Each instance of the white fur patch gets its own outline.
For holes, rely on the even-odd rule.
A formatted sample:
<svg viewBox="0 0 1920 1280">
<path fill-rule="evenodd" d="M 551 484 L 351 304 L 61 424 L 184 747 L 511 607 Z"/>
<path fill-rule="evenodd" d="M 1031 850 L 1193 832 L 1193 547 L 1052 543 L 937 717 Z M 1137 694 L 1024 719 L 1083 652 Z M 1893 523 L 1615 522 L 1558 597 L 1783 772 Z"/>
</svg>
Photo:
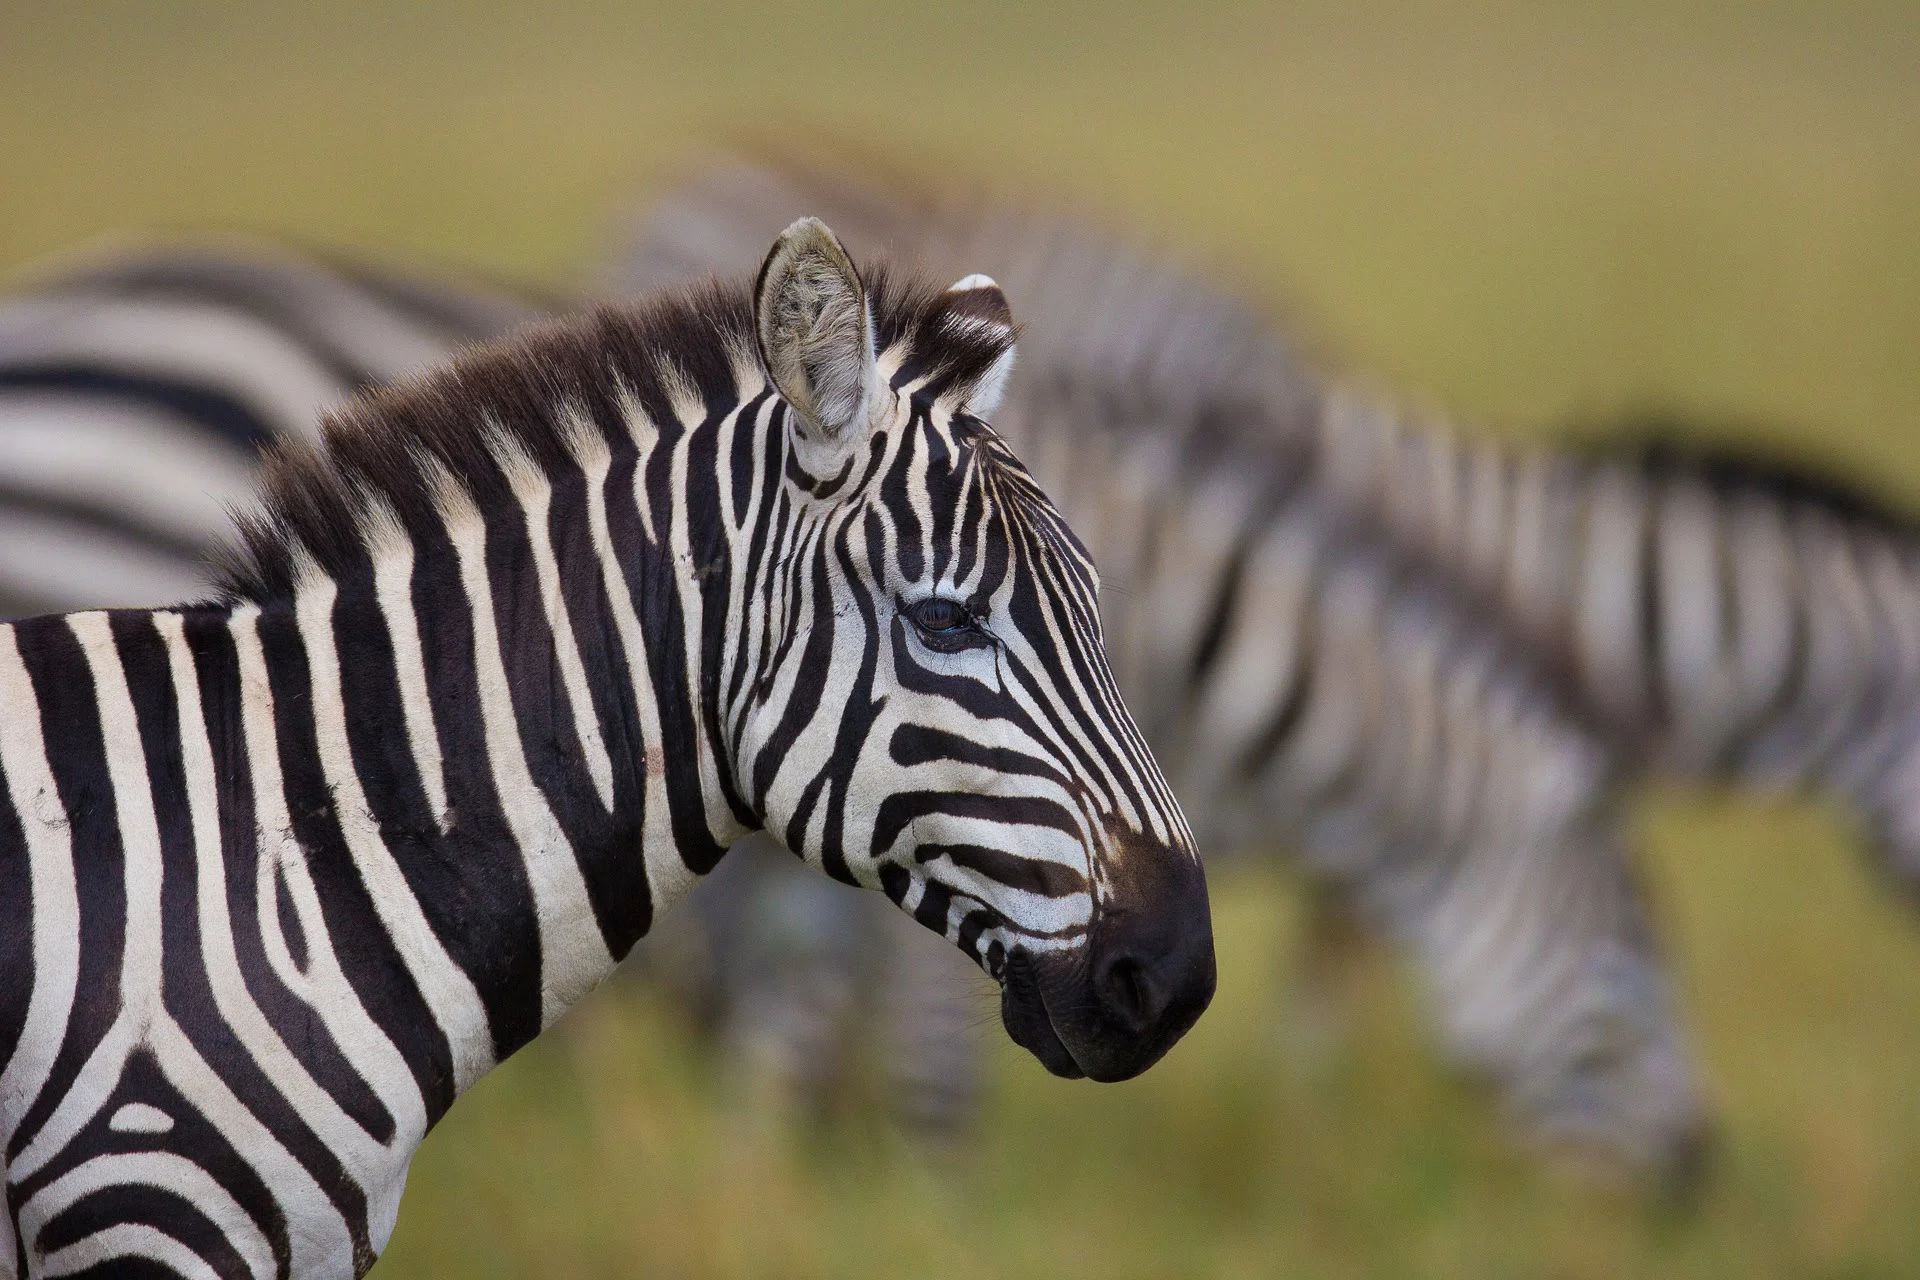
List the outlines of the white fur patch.
<svg viewBox="0 0 1920 1280">
<path fill-rule="evenodd" d="M 174 1123 L 173 1118 L 157 1108 L 147 1104 L 135 1102 L 122 1105 L 110 1118 L 108 1127 L 113 1131 L 125 1133 L 165 1133 L 172 1130 Z"/>
</svg>

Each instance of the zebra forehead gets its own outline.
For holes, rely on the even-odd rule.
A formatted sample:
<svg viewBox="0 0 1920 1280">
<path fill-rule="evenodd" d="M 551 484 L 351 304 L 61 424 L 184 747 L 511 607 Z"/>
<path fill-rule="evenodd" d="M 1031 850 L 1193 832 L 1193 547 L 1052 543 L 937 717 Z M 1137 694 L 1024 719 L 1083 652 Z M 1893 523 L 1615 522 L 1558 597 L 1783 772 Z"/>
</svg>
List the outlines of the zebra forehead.
<svg viewBox="0 0 1920 1280">
<path fill-rule="evenodd" d="M 412 531 L 433 526 L 449 478 L 484 511 L 512 500 L 511 479 L 498 465 L 503 453 L 519 464 L 551 471 L 578 465 L 583 433 L 598 431 L 618 451 L 635 410 L 667 431 L 714 419 L 765 385 L 754 348 L 751 300 L 744 282 L 712 283 L 642 303 L 608 307 L 535 325 L 469 352 L 430 374 L 357 397 L 328 417 L 321 450 L 283 446 L 268 458 L 258 507 L 240 518 L 240 540 L 228 551 L 219 578 L 220 593 L 229 600 L 258 600 L 288 593 L 300 568 L 337 573 L 364 554 L 370 521 L 393 522 Z M 898 387 L 911 387 L 915 400 L 931 401 L 986 375 L 1014 342 L 1012 329 L 970 323 L 952 295 L 920 282 L 900 280 L 883 268 L 868 274 L 875 333 Z"/>
<path fill-rule="evenodd" d="M 1075 586 L 1097 590 L 1097 576 L 1092 557 L 1030 472 L 989 424 L 969 414 L 956 411 L 948 421 L 946 440 L 958 453 L 957 464 L 948 470 L 955 482 L 955 499 L 994 517 L 1012 539 L 1063 570 Z"/>
</svg>

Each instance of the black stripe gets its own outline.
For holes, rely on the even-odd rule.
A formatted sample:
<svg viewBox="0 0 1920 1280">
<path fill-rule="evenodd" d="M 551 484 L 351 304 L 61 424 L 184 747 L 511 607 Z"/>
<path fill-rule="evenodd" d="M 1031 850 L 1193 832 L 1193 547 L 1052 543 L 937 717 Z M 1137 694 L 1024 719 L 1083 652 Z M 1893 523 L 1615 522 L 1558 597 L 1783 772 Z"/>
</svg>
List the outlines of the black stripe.
<svg viewBox="0 0 1920 1280">
<path fill-rule="evenodd" d="M 944 857 L 956 866 L 972 871 L 1013 889 L 1049 898 L 1062 898 L 1088 891 L 1088 879 L 1075 869 L 1047 859 L 1022 857 L 997 849 L 971 844 L 925 844 L 915 850 L 915 859 L 924 863 Z"/>
<path fill-rule="evenodd" d="M 80 916 L 78 981 L 61 1046 L 44 1088 L 25 1114 L 5 1155 L 10 1163 L 45 1123 L 117 1016 L 121 1006 L 120 976 L 125 930 L 124 861 L 112 793 L 106 772 L 103 739 L 91 675 L 81 648 L 63 618 L 52 617 L 16 624 L 16 637 L 38 701 L 48 760 L 68 822 Z"/>
<path fill-rule="evenodd" d="M 589 770 L 559 660 L 556 635 L 549 623 L 521 505 L 513 501 L 489 524 L 485 558 L 500 653 L 507 677 L 515 733 L 529 774 L 575 854 L 606 949 L 614 956 L 623 955 L 645 928 L 650 916 L 643 860 L 591 856 L 597 851 L 626 846 L 639 835 L 632 808 L 626 815 L 610 815 L 603 806 Z M 591 548 L 585 542 L 584 504 L 576 501 L 574 565 L 591 564 Z M 590 684 L 607 687 L 610 673 L 595 654 L 581 653 Z M 596 606 L 580 620 L 591 628 L 603 614 Z M 585 573 L 565 576 L 583 580 Z"/>
<path fill-rule="evenodd" d="M 496 792 L 474 677 L 473 621 L 462 589 L 455 553 L 442 530 L 417 535 L 412 597 L 426 667 L 429 698 L 440 741 L 451 828 L 435 842 L 438 857 L 459 877 L 460 890 L 449 912 L 461 920 L 470 974 L 488 1011 L 498 1059 L 503 1059 L 539 1033 L 542 1005 L 539 965 L 527 959 L 541 955 L 537 917 L 525 866 Z"/>
<path fill-rule="evenodd" d="M 66 292 L 162 304 L 186 304 L 229 311 L 254 323 L 298 351 L 351 393 L 372 387 L 379 380 L 320 324 L 298 289 L 288 291 L 287 272 L 273 271 L 243 260 L 184 255 L 133 262 L 102 275 L 83 279 Z M 308 264 L 287 264 L 307 281 L 321 274 Z"/>
<path fill-rule="evenodd" d="M 1069 785 L 1071 781 L 1047 760 L 1002 747 L 989 747 L 944 729 L 918 724 L 903 724 L 896 727 L 889 741 L 889 754 L 894 762 L 904 767 L 950 761 L 972 765 L 1006 775 L 1041 777 Z"/>
<path fill-rule="evenodd" d="M 106 532 L 133 544 L 142 551 L 162 553 L 196 565 L 205 559 L 216 539 L 189 539 L 170 529 L 147 523 L 124 507 L 102 500 L 24 486 L 0 478 L 0 508 Z"/>
<path fill-rule="evenodd" d="M 205 951 L 199 925 L 198 866 L 180 732 L 182 709 L 174 693 L 166 643 L 147 612 L 129 611 L 110 614 L 110 625 L 133 705 L 151 793 L 163 867 L 161 913 L 163 957 L 198 957 Z M 101 1126 L 125 1102 L 142 1101 L 175 1118 L 175 1130 L 164 1144 L 206 1168 L 245 1205 L 268 1236 L 281 1267 L 289 1265 L 290 1243 L 265 1187 L 218 1133 L 179 1097 L 172 1097 L 158 1065 L 142 1053 L 130 1062 L 125 1078 L 94 1123 Z M 215 1003 L 204 964 L 167 963 L 162 970 L 162 1001 L 206 1062 L 255 1116 L 293 1123 L 285 1108 L 256 1107 L 268 1092 L 249 1051 L 232 1036 Z M 240 1262 L 218 1230 L 195 1214 L 174 1215 L 171 1196 L 143 1204 L 140 1196 L 121 1196 L 122 1213 L 103 1203 L 100 1226 L 115 1221 L 144 1221 L 160 1225 L 218 1268 Z M 105 1132 L 106 1149 L 141 1148 L 154 1140 L 148 1136 Z M 70 1149 L 61 1160 L 77 1162 L 85 1153 Z M 175 1227 L 176 1220 L 193 1228 L 184 1233 Z"/>
<path fill-rule="evenodd" d="M 333 253 L 321 253 L 320 258 L 333 271 L 394 310 L 422 324 L 445 330 L 449 337 L 466 343 L 491 338 L 542 312 L 557 312 L 573 304 L 573 300 L 540 291 L 517 282 L 507 283 L 491 279 L 474 281 L 487 292 L 469 292 L 419 277 L 400 274 Z M 526 316 L 511 315 L 516 308 L 524 308 Z"/>
<path fill-rule="evenodd" d="M 1670 700 L 1664 658 L 1665 647 L 1661 524 L 1663 507 L 1662 494 L 1657 486 L 1648 483 L 1641 490 L 1639 508 L 1639 643 L 1643 668 L 1642 680 L 1648 702 L 1647 711 L 1655 723 L 1665 723 Z"/>
<path fill-rule="evenodd" d="M 886 853 L 914 821 L 937 814 L 978 819 L 1001 826 L 1032 826 L 1060 831 L 1079 842 L 1083 835 L 1074 813 L 1056 801 L 1042 797 L 996 796 L 970 792 L 916 791 L 894 793 L 882 799 L 876 814 L 871 852 L 877 856 Z"/>
<path fill-rule="evenodd" d="M 290 607 L 275 607 L 259 616 L 258 632 L 274 694 L 273 712 L 288 816 L 319 900 L 330 947 L 372 1019 L 400 1046 L 424 1094 L 431 1097 L 442 1090 L 448 1052 L 419 993 L 414 986 L 358 874 L 339 829 L 336 799 L 321 770 L 314 726 L 309 662 Z M 390 1141 L 396 1122 L 367 1082 L 350 1070 L 324 1084 L 350 1117 L 379 1142 Z"/>
<path fill-rule="evenodd" d="M 15 390 L 64 393 L 135 401 L 191 422 L 208 435 L 251 453 L 278 439 L 281 427 L 235 393 L 201 382 L 118 370 L 82 363 L 51 363 L 0 368 L 0 391 Z"/>
<path fill-rule="evenodd" d="M 923 926 L 943 936 L 947 930 L 950 907 L 953 895 L 950 889 L 937 881 L 929 879 L 924 882 L 923 893 L 912 914 L 914 919 Z"/>
<path fill-rule="evenodd" d="M 1317 601 L 1305 601 L 1294 648 L 1295 657 L 1284 694 L 1265 725 L 1256 735 L 1235 770 L 1242 781 L 1253 782 L 1267 771 L 1300 724 L 1314 691 L 1319 660 L 1316 619 Z"/>
<path fill-rule="evenodd" d="M 1256 531 L 1248 528 L 1237 542 L 1223 570 L 1217 577 L 1210 607 L 1187 670 L 1185 686 L 1190 699 L 1198 694 L 1213 671 L 1237 613 L 1248 561 Z"/>
<path fill-rule="evenodd" d="M 60 1176 L 96 1157 L 108 1154 L 163 1150 L 186 1157 L 208 1173 L 235 1198 L 264 1235 L 283 1274 L 292 1263 L 286 1223 L 267 1188 L 240 1152 L 180 1094 L 148 1052 L 138 1051 L 130 1057 L 125 1072 L 98 1113 L 53 1162 L 52 1176 Z M 210 1263 L 218 1275 L 248 1275 L 223 1231 L 195 1204 L 172 1192 L 140 1184 L 119 1184 L 88 1194 L 46 1222 L 34 1242 L 36 1252 L 44 1254 L 118 1223 L 143 1223 L 159 1228 Z M 110 1129 L 110 1121 L 120 1108 L 133 1102 L 155 1107 L 174 1122 L 165 1134 L 123 1133 Z M 35 1185 L 43 1185 L 52 1178 L 35 1178 Z"/>
<path fill-rule="evenodd" d="M 40 976 L 33 971 L 32 875 L 24 828 L 11 801 L 11 787 L 0 765 L 0 803 L 0 901 L 10 905 L 0 913 L 0 972 L 11 976 L 0 987 L 0 1064 L 10 1062 L 22 1036 L 33 987 Z"/>
<path fill-rule="evenodd" d="M 576 745 L 556 742 L 554 765 L 573 761 L 580 803 L 592 816 L 592 823 L 581 823 L 581 839 L 594 841 L 592 849 L 637 850 L 644 827 L 646 743 L 642 735 L 640 710 L 592 541 L 584 476 L 570 469 L 556 479 L 549 533 L 554 554 L 560 567 L 559 580 L 602 741 L 611 767 L 613 804 L 610 814 L 593 788 Z M 619 960 L 650 930 L 654 914 L 643 858 L 616 855 L 582 859 L 586 882 L 611 955 Z"/>
</svg>

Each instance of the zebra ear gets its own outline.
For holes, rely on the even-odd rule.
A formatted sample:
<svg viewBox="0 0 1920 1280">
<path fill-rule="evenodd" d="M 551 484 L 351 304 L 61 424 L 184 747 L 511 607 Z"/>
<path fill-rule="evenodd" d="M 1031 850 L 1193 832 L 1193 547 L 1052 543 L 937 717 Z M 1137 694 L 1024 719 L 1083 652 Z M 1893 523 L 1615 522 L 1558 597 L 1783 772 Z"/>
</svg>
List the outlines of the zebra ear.
<svg viewBox="0 0 1920 1280">
<path fill-rule="evenodd" d="M 804 420 L 800 430 L 816 444 L 842 448 L 866 438 L 879 384 L 872 323 L 865 287 L 842 245 L 823 221 L 809 217 L 794 222 L 776 241 L 759 271 L 754 294 L 756 336 L 762 361 L 775 387 Z"/>
<path fill-rule="evenodd" d="M 1002 400 L 1015 364 L 1015 328 L 1012 313 L 1004 292 L 990 276 L 976 273 L 966 276 L 948 288 L 945 298 L 946 323 L 973 341 L 983 341 L 1003 348 L 979 374 L 957 389 L 958 404 L 968 412 L 983 419 L 992 417 Z"/>
</svg>

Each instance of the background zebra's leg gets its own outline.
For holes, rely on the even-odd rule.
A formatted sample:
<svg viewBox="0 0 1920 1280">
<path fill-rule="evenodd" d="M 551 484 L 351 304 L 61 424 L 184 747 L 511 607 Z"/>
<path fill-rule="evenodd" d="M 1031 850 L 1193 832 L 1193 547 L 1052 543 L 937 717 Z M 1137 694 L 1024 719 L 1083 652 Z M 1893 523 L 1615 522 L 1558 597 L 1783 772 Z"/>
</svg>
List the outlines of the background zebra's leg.
<svg viewBox="0 0 1920 1280">
<path fill-rule="evenodd" d="M 947 943 L 883 900 L 815 875 L 758 834 L 735 844 L 712 875 L 636 949 L 629 971 L 663 988 L 746 1094 L 767 1107 L 823 1117 L 877 1101 L 908 1135 L 948 1145 L 963 1140 L 977 1115 L 982 1096 L 981 1030 L 996 1019 L 989 982 Z"/>
<path fill-rule="evenodd" d="M 821 1113 L 831 1110 L 854 1069 L 854 1025 L 870 955 L 875 949 L 875 914 L 900 914 L 886 902 L 868 903 L 859 891 L 818 876 L 759 833 L 737 842 L 707 878 L 637 946 L 628 971 L 658 984 L 688 1018 L 697 1036 L 718 1052 L 734 1086 L 765 1108 Z"/>
<path fill-rule="evenodd" d="M 1358 989 L 1367 957 L 1376 950 L 1347 893 L 1336 880 L 1308 873 L 1301 881 L 1301 919 L 1286 981 L 1279 991 L 1281 1039 L 1286 1056 L 1308 1077 L 1323 1077 L 1345 1054 L 1351 1042 Z"/>
<path fill-rule="evenodd" d="M 996 1017 L 991 983 L 952 948 L 900 912 L 881 909 L 875 919 L 886 968 L 878 976 L 873 1040 L 892 1118 L 912 1136 L 947 1145 L 964 1141 L 975 1123 L 982 1099 L 982 1032 Z"/>
</svg>

